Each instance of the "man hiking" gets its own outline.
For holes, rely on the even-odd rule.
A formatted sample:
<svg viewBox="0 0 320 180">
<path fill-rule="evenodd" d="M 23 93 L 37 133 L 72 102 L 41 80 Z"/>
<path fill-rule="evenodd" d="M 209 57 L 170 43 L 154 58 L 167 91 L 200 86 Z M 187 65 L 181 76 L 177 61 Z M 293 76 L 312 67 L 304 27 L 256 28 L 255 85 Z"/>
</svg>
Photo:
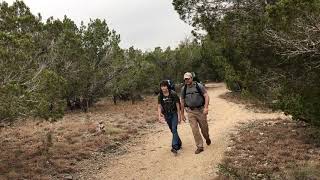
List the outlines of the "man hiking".
<svg viewBox="0 0 320 180">
<path fill-rule="evenodd" d="M 164 124 L 164 120 L 166 121 L 171 131 L 172 135 L 172 147 L 171 152 L 177 155 L 177 151 L 180 150 L 182 143 L 177 130 L 177 124 L 181 122 L 180 113 L 179 97 L 175 91 L 169 89 L 169 85 L 168 81 L 165 80 L 160 83 L 160 93 L 158 97 L 158 113 L 159 121 Z"/>
<path fill-rule="evenodd" d="M 209 130 L 207 120 L 208 109 L 209 101 L 209 97 L 206 90 L 204 86 L 197 82 L 194 82 L 191 72 L 186 72 L 184 75 L 185 84 L 181 91 L 181 116 L 182 120 L 185 120 L 184 108 L 188 114 L 188 118 L 193 134 L 197 148 L 194 154 L 199 154 L 204 150 L 203 146 L 203 142 L 202 135 L 206 140 L 206 144 L 210 146 L 211 142 L 209 135 Z M 202 137 L 200 133 L 199 128 L 200 126 Z"/>
</svg>

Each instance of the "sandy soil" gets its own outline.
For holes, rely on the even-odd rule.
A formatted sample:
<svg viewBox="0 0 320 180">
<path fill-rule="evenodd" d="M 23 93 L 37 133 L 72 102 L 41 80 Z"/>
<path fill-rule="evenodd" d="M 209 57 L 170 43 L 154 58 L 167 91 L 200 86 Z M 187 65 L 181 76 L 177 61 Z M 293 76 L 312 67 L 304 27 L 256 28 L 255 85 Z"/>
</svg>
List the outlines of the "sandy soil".
<svg viewBox="0 0 320 180">
<path fill-rule="evenodd" d="M 207 84 L 210 101 L 208 120 L 211 138 L 214 142 L 209 146 L 205 146 L 205 151 L 199 154 L 193 154 L 196 148 L 189 123 L 182 123 L 179 127 L 178 131 L 183 143 L 183 148 L 176 157 L 170 152 L 171 146 L 171 134 L 166 124 L 160 124 L 156 126 L 156 131 L 145 136 L 146 137 L 142 142 L 135 146 L 130 147 L 125 155 L 119 156 L 107 163 L 107 166 L 102 168 L 99 174 L 92 174 L 92 179 L 112 179 L 116 180 L 127 179 L 189 179 L 195 180 L 200 179 L 213 179 L 216 175 L 217 166 L 221 161 L 229 143 L 229 134 L 233 132 L 240 123 L 245 123 L 252 120 L 267 119 L 286 118 L 282 113 L 258 113 L 245 108 L 244 105 L 229 102 L 219 97 L 228 92 L 224 84 Z"/>
</svg>

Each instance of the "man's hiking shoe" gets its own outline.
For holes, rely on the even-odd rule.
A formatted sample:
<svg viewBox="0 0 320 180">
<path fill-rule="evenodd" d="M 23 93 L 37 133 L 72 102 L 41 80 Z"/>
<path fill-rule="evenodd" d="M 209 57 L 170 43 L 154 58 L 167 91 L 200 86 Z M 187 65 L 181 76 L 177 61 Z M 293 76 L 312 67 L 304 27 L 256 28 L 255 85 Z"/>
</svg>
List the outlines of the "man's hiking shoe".
<svg viewBox="0 0 320 180">
<path fill-rule="evenodd" d="M 210 138 L 206 140 L 206 144 L 209 145 L 211 144 L 211 139 Z"/>
<path fill-rule="evenodd" d="M 197 148 L 197 151 L 196 149 L 195 154 L 198 154 L 202 152 L 203 151 L 205 150 L 202 148 Z"/>
<path fill-rule="evenodd" d="M 177 155 L 177 150 L 173 148 L 172 147 L 171 152 L 176 155 Z"/>
</svg>

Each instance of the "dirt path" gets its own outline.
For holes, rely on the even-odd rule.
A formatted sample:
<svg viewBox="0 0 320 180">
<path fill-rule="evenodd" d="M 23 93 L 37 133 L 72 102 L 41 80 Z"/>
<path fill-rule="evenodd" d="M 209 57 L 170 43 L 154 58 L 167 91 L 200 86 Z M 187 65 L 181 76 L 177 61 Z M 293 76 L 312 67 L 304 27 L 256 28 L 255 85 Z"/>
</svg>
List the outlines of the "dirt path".
<svg viewBox="0 0 320 180">
<path fill-rule="evenodd" d="M 224 84 L 210 84 L 208 90 L 210 98 L 210 102 L 208 120 L 210 133 L 213 143 L 209 146 L 205 146 L 205 151 L 197 155 L 193 153 L 195 149 L 194 141 L 189 123 L 182 123 L 179 127 L 178 131 L 183 143 L 183 149 L 179 152 L 178 156 L 174 156 L 170 151 L 171 133 L 165 124 L 159 124 L 157 133 L 151 134 L 147 136 L 144 142 L 139 145 L 130 148 L 128 153 L 112 161 L 109 166 L 102 169 L 100 174 L 93 175 L 95 179 L 112 179 L 116 180 L 129 179 L 134 179 L 138 180 L 145 179 L 190 179 L 194 180 L 201 179 L 213 179 L 216 171 L 216 167 L 223 157 L 223 154 L 227 148 L 229 140 L 228 136 L 239 122 L 247 122 L 251 120 L 282 117 L 285 118 L 283 114 L 258 113 L 245 109 L 244 106 L 232 103 L 218 97 L 227 92 Z"/>
</svg>

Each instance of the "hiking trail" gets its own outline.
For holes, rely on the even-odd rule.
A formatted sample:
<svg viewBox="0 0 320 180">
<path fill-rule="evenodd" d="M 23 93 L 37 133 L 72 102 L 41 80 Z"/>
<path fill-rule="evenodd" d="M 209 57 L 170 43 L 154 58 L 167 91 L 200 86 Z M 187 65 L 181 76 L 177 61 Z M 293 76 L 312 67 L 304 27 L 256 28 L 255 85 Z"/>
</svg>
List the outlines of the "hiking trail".
<svg viewBox="0 0 320 180">
<path fill-rule="evenodd" d="M 191 128 L 188 122 L 182 122 L 178 127 L 178 132 L 183 144 L 177 156 L 170 152 L 171 146 L 171 134 L 169 129 L 166 124 L 157 124 L 155 133 L 147 134 L 143 142 L 129 148 L 128 153 L 117 157 L 107 164 L 109 165 L 101 169 L 100 173 L 92 175 L 94 179 L 112 179 L 116 180 L 131 179 L 139 180 L 146 179 L 181 179 L 200 180 L 212 179 L 216 176 L 217 166 L 221 161 L 224 153 L 227 149 L 229 142 L 229 134 L 233 132 L 240 123 L 245 123 L 253 120 L 257 120 L 281 118 L 287 118 L 281 113 L 258 113 L 245 108 L 245 105 L 237 104 L 228 101 L 219 97 L 219 96 L 229 92 L 226 88 L 225 84 L 221 83 L 215 83 L 206 85 L 210 99 L 209 112 L 208 117 L 209 131 L 212 142 L 211 146 L 207 146 L 204 140 L 204 151 L 199 154 L 193 154 L 196 148 L 192 133 Z"/>
</svg>

